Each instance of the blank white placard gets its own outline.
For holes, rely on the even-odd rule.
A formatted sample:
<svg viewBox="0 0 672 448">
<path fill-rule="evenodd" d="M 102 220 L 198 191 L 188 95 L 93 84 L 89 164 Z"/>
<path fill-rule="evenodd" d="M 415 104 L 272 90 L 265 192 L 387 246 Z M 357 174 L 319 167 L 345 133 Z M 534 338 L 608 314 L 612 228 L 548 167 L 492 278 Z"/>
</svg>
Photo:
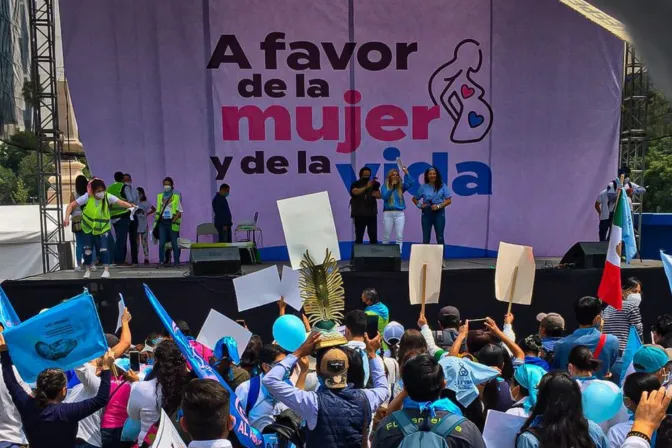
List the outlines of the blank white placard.
<svg viewBox="0 0 672 448">
<path fill-rule="evenodd" d="M 267 268 L 235 278 L 233 281 L 239 311 L 243 311 L 270 303 L 276 303 L 280 298 L 280 280 L 277 267 L 274 265 Z"/>
<path fill-rule="evenodd" d="M 252 336 L 251 332 L 236 322 L 213 309 L 211 309 L 201 330 L 197 338 L 197 341 L 214 351 L 216 343 L 224 336 L 232 336 L 237 342 L 239 355 L 241 356 Z"/>
<path fill-rule="evenodd" d="M 512 303 L 526 305 L 531 305 L 536 268 L 532 247 L 512 244 L 504 242 L 500 242 L 496 265 L 495 280 L 495 296 L 498 301 L 509 302 L 512 288 L 513 288 L 513 295 Z M 516 267 L 518 268 L 515 283 L 515 289 L 513 286 L 514 272 Z"/>
<path fill-rule="evenodd" d="M 409 264 L 409 291 L 410 303 L 414 305 L 422 303 L 422 265 L 427 265 L 425 289 L 425 303 L 430 304 L 439 303 L 439 298 L 441 285 L 443 254 L 444 245 L 418 244 L 411 245 L 411 252 Z"/>
<path fill-rule="evenodd" d="M 299 271 L 292 270 L 289 266 L 283 265 L 282 270 L 282 275 L 280 283 L 281 286 L 280 295 L 284 297 L 285 303 L 298 311 L 300 311 L 303 305 L 300 294 L 299 281 Z"/>
</svg>

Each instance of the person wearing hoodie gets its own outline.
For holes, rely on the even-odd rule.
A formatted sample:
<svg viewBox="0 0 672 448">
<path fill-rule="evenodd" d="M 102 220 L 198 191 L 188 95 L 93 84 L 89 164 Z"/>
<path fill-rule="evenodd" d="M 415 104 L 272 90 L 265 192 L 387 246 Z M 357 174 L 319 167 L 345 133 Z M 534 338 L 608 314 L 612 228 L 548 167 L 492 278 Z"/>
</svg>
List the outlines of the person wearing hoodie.
<svg viewBox="0 0 672 448">
<path fill-rule="evenodd" d="M 536 365 L 548 372 L 550 367 L 547 361 L 540 357 L 543 348 L 541 339 L 538 334 L 528 336 L 524 339 L 518 342 L 518 344 L 524 352 L 525 356 L 524 360 L 525 364 Z"/>
</svg>

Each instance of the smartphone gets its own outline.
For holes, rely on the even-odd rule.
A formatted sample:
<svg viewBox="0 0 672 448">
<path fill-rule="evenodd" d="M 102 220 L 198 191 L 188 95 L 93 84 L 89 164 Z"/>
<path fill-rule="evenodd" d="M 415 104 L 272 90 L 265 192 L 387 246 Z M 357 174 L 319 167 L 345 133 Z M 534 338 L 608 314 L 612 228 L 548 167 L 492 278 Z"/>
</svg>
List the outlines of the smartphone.
<svg viewBox="0 0 672 448">
<path fill-rule="evenodd" d="M 139 372 L 140 370 L 140 353 L 137 351 L 130 351 L 129 355 L 130 361 L 130 369 L 135 372 Z"/>
<path fill-rule="evenodd" d="M 378 332 L 378 328 L 379 318 L 377 315 L 370 315 L 368 316 L 367 317 L 367 328 L 366 332 L 369 339 L 373 339 L 377 336 Z"/>
<path fill-rule="evenodd" d="M 242 327 L 247 328 L 246 321 L 241 319 L 240 320 L 236 320 L 236 324 L 237 323 L 242 326 Z"/>
</svg>

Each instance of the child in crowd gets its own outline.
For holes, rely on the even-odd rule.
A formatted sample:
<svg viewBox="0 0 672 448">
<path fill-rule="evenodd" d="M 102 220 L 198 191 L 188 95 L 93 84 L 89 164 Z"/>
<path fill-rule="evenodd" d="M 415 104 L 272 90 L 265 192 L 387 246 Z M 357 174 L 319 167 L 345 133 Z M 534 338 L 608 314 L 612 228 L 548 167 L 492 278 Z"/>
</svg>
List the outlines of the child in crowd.
<svg viewBox="0 0 672 448">
<path fill-rule="evenodd" d="M 643 392 L 651 392 L 660 388 L 660 382 L 657 377 L 653 374 L 641 372 L 636 372 L 629 375 L 626 379 L 623 388 L 623 392 L 624 396 L 623 401 L 627 409 L 634 415 L 639 404 Z M 631 429 L 633 424 L 632 419 L 624 422 L 616 424 L 609 429 L 607 436 L 609 443 L 609 447 L 621 447 Z"/>
</svg>

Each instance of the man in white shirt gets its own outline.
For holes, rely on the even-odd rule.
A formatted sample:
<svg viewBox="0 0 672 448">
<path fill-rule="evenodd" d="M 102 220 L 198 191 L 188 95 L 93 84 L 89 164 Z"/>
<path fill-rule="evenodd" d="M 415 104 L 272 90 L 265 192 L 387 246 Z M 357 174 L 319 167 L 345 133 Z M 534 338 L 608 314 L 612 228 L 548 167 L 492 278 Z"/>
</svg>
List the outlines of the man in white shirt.
<svg viewBox="0 0 672 448">
<path fill-rule="evenodd" d="M 598 226 L 599 241 L 607 241 L 615 206 L 615 196 L 609 194 L 608 189 L 604 188 L 599 194 L 595 203 L 595 210 L 597 211 L 599 218 L 599 228 Z"/>
<path fill-rule="evenodd" d="M 198 379 L 190 382 L 184 390 L 181 407 L 183 414 L 180 423 L 182 427 L 193 439 L 188 448 L 231 448 L 232 444 L 226 439 L 233 427 L 234 419 L 229 413 L 230 397 L 228 391 L 214 380 Z"/>
<path fill-rule="evenodd" d="M 283 350 L 278 345 L 268 344 L 261 349 L 259 357 L 263 374 L 259 376 L 253 377 L 249 380 L 242 383 L 236 388 L 235 393 L 246 412 L 250 425 L 261 432 L 265 427 L 274 422 L 274 417 L 287 408 L 285 405 L 276 401 L 262 384 L 262 377 L 286 356 Z"/>
<path fill-rule="evenodd" d="M 27 445 L 27 441 L 22 429 L 22 422 L 19 414 L 5 385 L 4 381 L 0 381 L 0 448 L 16 448 Z M 30 394 L 31 390 L 27 385 L 20 377 L 15 367 L 13 367 L 15 375 L 23 389 Z M 5 329 L 0 322 L 0 333 Z M 0 365 L 0 377 L 2 374 L 2 368 Z"/>
</svg>

